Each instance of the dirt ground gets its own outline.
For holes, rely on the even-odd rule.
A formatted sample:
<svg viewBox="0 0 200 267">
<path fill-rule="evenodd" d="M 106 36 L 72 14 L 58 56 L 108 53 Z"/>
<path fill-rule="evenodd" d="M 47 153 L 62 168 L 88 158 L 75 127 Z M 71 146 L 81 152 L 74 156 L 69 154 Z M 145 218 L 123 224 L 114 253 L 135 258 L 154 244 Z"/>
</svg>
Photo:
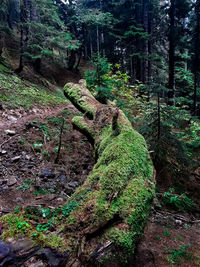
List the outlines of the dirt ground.
<svg viewBox="0 0 200 267">
<path fill-rule="evenodd" d="M 59 107 L 49 107 L 42 109 L 35 108 L 27 112 L 21 108 L 17 110 L 4 110 L 0 111 L 0 127 L 1 131 L 0 138 L 0 213 L 3 214 L 13 210 L 17 206 L 37 205 L 54 206 L 63 204 L 73 192 L 77 186 L 82 183 L 94 164 L 93 155 L 93 149 L 85 137 L 78 132 L 74 130 L 71 124 L 72 115 L 77 111 L 71 105 Z M 61 113 L 67 110 L 69 114 L 64 119 L 68 129 L 63 133 L 61 150 L 58 164 L 54 163 L 57 154 L 53 149 L 59 142 L 60 128 L 56 125 L 51 125 L 50 131 L 57 130 L 55 138 L 51 136 L 51 140 L 44 140 L 48 138 L 40 127 L 46 125 L 46 118 L 54 119 L 56 123 L 56 118 L 61 119 L 63 115 Z M 33 147 L 37 142 L 42 143 L 43 147 L 41 151 Z M 41 172 L 47 172 L 47 176 L 41 178 Z M 65 182 L 69 184 L 69 188 L 60 184 Z M 8 134 L 6 130 L 14 131 L 15 133 Z M 51 192 L 52 187 L 57 189 Z M 44 190 L 45 194 L 39 192 Z"/>
</svg>

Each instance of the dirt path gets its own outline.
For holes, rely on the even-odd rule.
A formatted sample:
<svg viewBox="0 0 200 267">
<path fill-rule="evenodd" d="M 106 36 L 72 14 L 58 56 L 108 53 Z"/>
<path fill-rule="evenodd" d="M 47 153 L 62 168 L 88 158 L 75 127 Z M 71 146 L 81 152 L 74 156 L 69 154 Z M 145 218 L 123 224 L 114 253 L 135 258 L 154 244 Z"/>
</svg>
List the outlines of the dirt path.
<svg viewBox="0 0 200 267">
<path fill-rule="evenodd" d="M 17 132 L 20 132 L 22 127 L 29 121 L 36 119 L 43 119 L 48 116 L 53 116 L 59 113 L 68 107 L 65 105 L 61 106 L 50 107 L 40 108 L 35 108 L 27 112 L 22 109 L 18 110 L 10 110 L 12 111 L 7 110 L 3 111 L 0 115 L 0 129 L 2 134 L 6 129 L 14 129 L 19 131 Z M 0 140 L 5 137 L 5 133 L 0 135 Z M 72 104 L 71 107 L 72 109 Z"/>
<path fill-rule="evenodd" d="M 76 112 L 72 104 L 53 107 L 35 108 L 27 112 L 23 109 L 13 110 L 4 110 L 0 112 L 0 216 L 11 211 L 17 206 L 22 207 L 32 205 L 52 205 L 56 206 L 65 202 L 69 196 L 75 189 L 85 178 L 92 167 L 93 162 L 92 149 L 86 139 L 79 133 L 73 130 L 71 124 L 71 115 L 66 119 L 65 124 L 69 125 L 70 131 L 66 132 L 63 138 L 63 143 L 66 147 L 61 151 L 62 161 L 58 164 L 54 165 L 54 157 L 55 151 L 51 151 L 51 147 L 56 147 L 53 140 L 48 141 L 44 140 L 44 150 L 39 152 L 35 151 L 32 145 L 39 140 L 43 140 L 44 134 L 41 130 L 30 123 L 37 120 L 39 124 L 47 123 L 47 117 L 57 118 L 64 110 L 71 114 Z M 13 135 L 6 134 L 6 130 L 14 131 Z M 48 153 L 49 158 L 45 159 L 45 153 Z M 41 172 L 45 173 L 41 179 Z M 56 188 L 56 190 L 51 191 L 52 188 Z M 77 161 L 79 165 L 75 167 Z M 26 127 L 30 124 L 32 126 Z"/>
</svg>

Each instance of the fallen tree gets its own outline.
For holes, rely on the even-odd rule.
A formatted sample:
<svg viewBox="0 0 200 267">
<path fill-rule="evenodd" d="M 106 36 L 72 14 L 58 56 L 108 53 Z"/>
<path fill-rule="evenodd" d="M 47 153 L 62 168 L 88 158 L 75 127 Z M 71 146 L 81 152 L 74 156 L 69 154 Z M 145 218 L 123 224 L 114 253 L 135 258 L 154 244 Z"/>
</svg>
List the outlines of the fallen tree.
<svg viewBox="0 0 200 267">
<path fill-rule="evenodd" d="M 154 195 L 154 175 L 153 167 L 144 138 L 132 128 L 131 124 L 122 111 L 110 103 L 106 105 L 99 103 L 86 88 L 83 80 L 78 84 L 67 84 L 64 89 L 65 96 L 84 114 L 73 118 L 73 124 L 78 130 L 86 135 L 94 147 L 96 162 L 93 169 L 82 186 L 79 187 L 64 206 L 49 209 L 49 217 L 55 224 L 52 231 L 48 231 L 52 226 L 43 216 L 41 207 L 26 207 L 17 214 L 9 214 L 1 217 L 0 228 L 2 223 L 3 227 L 1 238 L 5 242 L 12 238 L 21 250 L 16 254 L 12 244 L 0 243 L 0 267 L 2 262 L 10 262 L 21 263 L 32 257 L 41 258 L 46 262 L 51 266 L 121 266 L 129 261 L 140 238 L 151 207 L 152 200 Z M 24 241 L 20 241 L 19 238 L 27 238 L 32 242 L 30 248 L 23 248 Z M 52 257 L 60 260 L 58 265 L 48 263 L 52 261 Z M 60 254 L 60 250 L 64 251 L 64 254 Z"/>
<path fill-rule="evenodd" d="M 87 89 L 83 80 L 78 84 L 68 83 L 64 89 L 65 96 L 85 115 L 73 118 L 73 125 L 81 132 L 85 134 L 94 146 L 96 159 L 96 164 L 84 183 L 75 193 L 70 200 L 78 204 L 68 218 L 65 229 L 68 236 L 77 242 L 77 251 L 79 258 L 86 262 L 99 259 L 101 262 L 114 259 L 114 261 L 121 262 L 127 261 L 129 257 L 133 254 L 134 249 L 142 233 L 145 222 L 148 215 L 154 193 L 153 171 L 153 167 L 144 138 L 132 128 L 131 124 L 122 111 L 111 104 L 105 105 L 98 102 Z"/>
</svg>

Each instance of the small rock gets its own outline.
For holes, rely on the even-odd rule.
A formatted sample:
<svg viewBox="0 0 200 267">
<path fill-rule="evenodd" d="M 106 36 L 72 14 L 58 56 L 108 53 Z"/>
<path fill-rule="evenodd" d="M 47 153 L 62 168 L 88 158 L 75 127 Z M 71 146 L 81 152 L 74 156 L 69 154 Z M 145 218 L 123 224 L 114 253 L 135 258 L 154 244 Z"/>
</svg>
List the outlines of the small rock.
<svg viewBox="0 0 200 267">
<path fill-rule="evenodd" d="M 12 158 L 11 159 L 12 162 L 16 162 L 20 160 L 21 158 L 21 156 L 17 156 Z"/>
<path fill-rule="evenodd" d="M 54 178 L 55 177 L 55 173 L 54 175 L 53 171 L 46 169 L 42 169 L 39 175 L 40 178 Z"/>
<path fill-rule="evenodd" d="M 0 192 L 3 191 L 8 190 L 8 186 L 6 185 L 0 188 Z"/>
<path fill-rule="evenodd" d="M 175 220 L 175 223 L 181 226 L 182 224 L 183 226 L 183 222 L 180 220 Z"/>
<path fill-rule="evenodd" d="M 5 150 L 0 150 L 0 154 L 3 155 L 4 155 L 8 152 Z"/>
<path fill-rule="evenodd" d="M 28 166 L 28 169 L 31 169 L 35 166 L 33 165 L 35 164 L 32 163 L 28 164 L 27 168 Z"/>
<path fill-rule="evenodd" d="M 30 265 L 28 266 L 30 267 L 44 267 L 44 263 L 41 261 L 39 261 L 34 263 Z"/>
<path fill-rule="evenodd" d="M 8 186 L 12 186 L 16 184 L 17 183 L 17 179 L 13 176 L 12 176 L 8 179 L 7 184 Z"/>
<path fill-rule="evenodd" d="M 6 118 L 10 121 L 15 122 L 17 121 L 17 118 L 13 116 L 9 116 Z"/>
<path fill-rule="evenodd" d="M 63 202 L 64 201 L 63 198 L 57 198 L 58 203 L 59 202 Z"/>
<path fill-rule="evenodd" d="M 17 133 L 13 130 L 11 130 L 7 129 L 6 131 L 5 129 L 5 133 L 10 136 L 13 136 Z"/>
<path fill-rule="evenodd" d="M 13 199 L 14 202 L 19 203 L 24 203 L 24 201 L 21 197 L 17 197 L 14 201 Z"/>
<path fill-rule="evenodd" d="M 0 185 L 3 186 L 1 185 L 6 185 L 7 184 L 7 180 L 0 180 Z"/>
<path fill-rule="evenodd" d="M 31 128 L 40 128 L 40 126 L 36 123 L 38 122 L 29 122 L 27 123 L 26 124 L 26 129 L 29 130 Z"/>
<path fill-rule="evenodd" d="M 9 253 L 10 252 L 10 248 L 9 245 L 8 245 L 5 243 L 1 241 L 0 242 L 0 260 L 1 260 L 6 257 Z"/>
<path fill-rule="evenodd" d="M 56 195 L 54 194 L 52 194 L 48 196 L 48 200 L 51 201 L 55 199 L 56 197 Z"/>
<path fill-rule="evenodd" d="M 66 184 L 67 183 L 67 179 L 65 175 L 61 175 L 59 176 L 58 176 L 56 180 L 58 180 L 56 181 L 62 184 Z"/>
<path fill-rule="evenodd" d="M 75 182 L 72 181 L 68 183 L 68 186 L 74 189 L 77 188 L 79 184 L 77 183 L 79 182 L 73 181 Z"/>
<path fill-rule="evenodd" d="M 9 168 L 13 165 L 11 163 L 7 162 L 5 162 L 4 165 L 6 168 Z"/>
<path fill-rule="evenodd" d="M 37 252 L 37 257 L 40 258 L 45 259 L 45 262 L 47 262 L 48 266 L 51 267 L 67 266 L 66 263 L 68 259 L 70 253 L 69 252 L 65 252 L 64 254 L 59 253 L 55 253 L 52 249 L 49 248 L 45 248 Z"/>
<path fill-rule="evenodd" d="M 31 156 L 27 155 L 26 154 L 25 159 L 29 161 L 30 159 L 31 161 Z"/>
<path fill-rule="evenodd" d="M 69 185 L 66 185 L 64 190 L 66 194 L 70 196 L 71 195 L 73 194 L 75 190 L 73 188 L 69 187 L 67 186 Z"/>
</svg>

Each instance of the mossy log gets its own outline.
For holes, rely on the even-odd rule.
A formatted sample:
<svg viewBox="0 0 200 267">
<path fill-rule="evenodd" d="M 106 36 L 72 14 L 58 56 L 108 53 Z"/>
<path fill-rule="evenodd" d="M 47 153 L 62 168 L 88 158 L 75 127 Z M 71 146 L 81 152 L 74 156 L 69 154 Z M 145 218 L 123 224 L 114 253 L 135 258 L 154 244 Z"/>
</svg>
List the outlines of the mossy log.
<svg viewBox="0 0 200 267">
<path fill-rule="evenodd" d="M 98 102 L 87 89 L 83 80 L 78 84 L 68 83 L 64 89 L 64 94 L 85 116 L 73 117 L 73 124 L 78 130 L 86 135 L 94 146 L 96 159 L 96 164 L 83 185 L 79 187 L 70 200 L 77 205 L 68 218 L 66 225 L 66 235 L 76 243 L 77 253 L 82 260 L 88 262 L 94 257 L 102 262 L 109 260 L 113 257 L 119 261 L 127 261 L 129 257 L 133 254 L 135 247 L 143 231 L 144 226 L 150 210 L 154 191 L 154 172 L 153 165 L 148 152 L 146 143 L 144 139 L 138 132 L 133 129 L 131 124 L 122 111 L 110 103 L 105 105 Z"/>
<path fill-rule="evenodd" d="M 150 158 L 144 138 L 132 128 L 131 124 L 122 111 L 112 105 L 112 103 L 105 105 L 98 102 L 86 88 L 84 81 L 82 81 L 78 84 L 67 84 L 64 89 L 65 96 L 85 115 L 73 118 L 73 123 L 76 128 L 87 136 L 94 147 L 96 159 L 96 163 L 83 185 L 79 187 L 76 191 L 69 199 L 65 206 L 59 208 L 63 214 L 63 218 L 58 216 L 57 221 L 61 220 L 62 232 L 44 233 L 35 230 L 35 225 L 27 216 L 31 214 L 26 209 L 21 211 L 18 215 L 10 214 L 1 217 L 1 223 L 3 226 L 3 232 L 1 236 L 3 241 L 8 241 L 11 237 L 17 240 L 22 236 L 32 240 L 35 246 L 49 247 L 61 249 L 68 252 L 63 256 L 68 265 L 65 266 L 122 266 L 127 263 L 133 254 L 136 246 L 142 234 L 144 226 L 150 210 L 152 201 L 154 194 L 154 171 L 152 162 Z M 58 227 L 58 223 L 54 226 Z M 134 266 L 131 262 L 130 266 Z"/>
</svg>

